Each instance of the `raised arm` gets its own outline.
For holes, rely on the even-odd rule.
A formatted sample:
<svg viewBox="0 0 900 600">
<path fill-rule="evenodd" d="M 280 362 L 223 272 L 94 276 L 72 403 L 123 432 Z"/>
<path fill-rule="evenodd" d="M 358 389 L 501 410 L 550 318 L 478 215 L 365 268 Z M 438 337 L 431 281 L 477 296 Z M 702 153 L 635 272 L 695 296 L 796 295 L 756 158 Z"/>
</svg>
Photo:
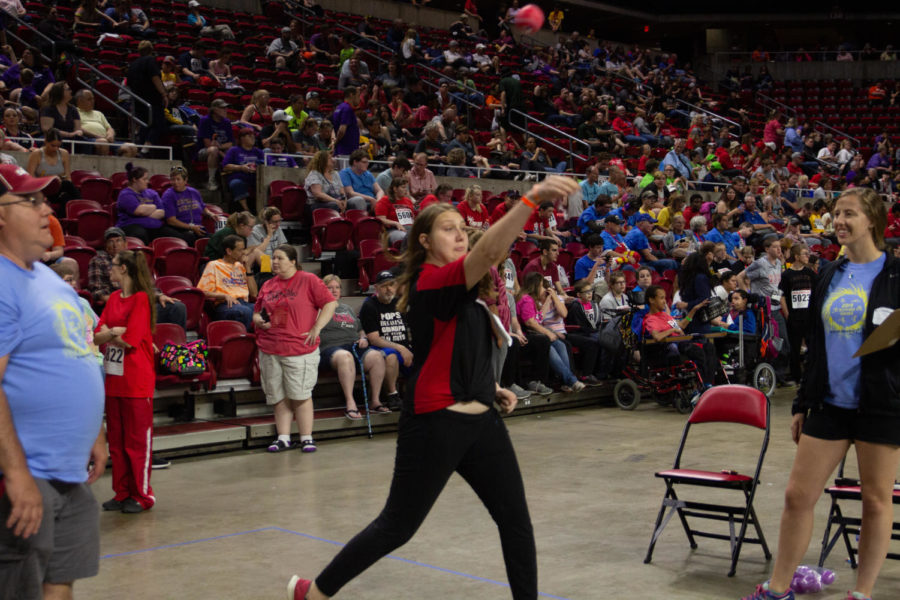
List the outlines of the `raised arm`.
<svg viewBox="0 0 900 600">
<path fill-rule="evenodd" d="M 541 202 L 572 194 L 578 189 L 578 184 L 570 178 L 558 176 L 550 176 L 542 182 L 532 187 L 527 196 L 523 198 L 509 209 L 506 215 L 489 228 L 465 258 L 464 265 L 467 288 L 473 288 L 489 270 L 492 265 L 496 264 L 503 258 L 510 246 L 517 238 L 533 211 Z"/>
</svg>

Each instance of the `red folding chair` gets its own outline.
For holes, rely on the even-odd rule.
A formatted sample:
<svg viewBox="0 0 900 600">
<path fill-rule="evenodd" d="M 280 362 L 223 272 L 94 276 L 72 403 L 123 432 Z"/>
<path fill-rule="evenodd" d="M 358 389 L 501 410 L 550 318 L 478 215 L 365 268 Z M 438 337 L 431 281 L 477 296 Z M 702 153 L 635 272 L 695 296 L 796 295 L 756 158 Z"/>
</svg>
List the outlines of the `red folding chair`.
<svg viewBox="0 0 900 600">
<path fill-rule="evenodd" d="M 665 482 L 666 488 L 644 563 L 650 563 L 656 542 L 673 515 L 678 515 L 692 550 L 697 548 L 695 537 L 706 537 L 730 541 L 731 549 L 731 564 L 728 576 L 734 576 L 743 543 L 761 544 L 767 561 L 771 558 L 753 503 L 768 443 L 770 427 L 769 401 L 765 394 L 751 387 L 739 385 L 723 385 L 708 389 L 700 398 L 685 426 L 672 468 L 655 474 Z M 724 423 L 755 428 L 763 431 L 761 446 L 755 457 L 755 468 L 752 475 L 745 475 L 735 470 L 725 469 L 707 470 L 684 468 L 682 462 L 689 436 L 695 426 L 715 424 Z M 689 486 L 696 488 L 715 488 L 742 493 L 743 503 L 730 505 L 683 499 L 676 494 L 676 485 L 680 489 Z M 689 525 L 687 517 L 728 522 L 729 534 L 697 530 Z M 729 427 L 728 432 L 738 443 L 732 444 L 735 451 L 727 457 L 728 461 L 741 460 L 737 450 L 742 447 L 745 437 L 738 429 Z M 702 443 L 693 443 L 690 461 L 704 462 L 714 458 L 704 451 Z M 747 528 L 752 525 L 756 532 L 757 538 L 747 537 Z M 723 457 L 717 454 L 713 460 L 721 461 Z M 702 436 L 698 434 L 690 437 L 692 441 Z"/>
</svg>

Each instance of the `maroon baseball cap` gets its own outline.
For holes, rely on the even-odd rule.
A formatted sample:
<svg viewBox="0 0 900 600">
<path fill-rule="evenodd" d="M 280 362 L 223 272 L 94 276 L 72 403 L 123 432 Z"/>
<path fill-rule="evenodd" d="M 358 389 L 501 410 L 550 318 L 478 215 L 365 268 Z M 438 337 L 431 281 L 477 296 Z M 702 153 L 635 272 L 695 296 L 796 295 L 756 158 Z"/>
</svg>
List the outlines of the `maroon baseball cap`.
<svg viewBox="0 0 900 600">
<path fill-rule="evenodd" d="M 3 194 L 10 193 L 17 195 L 25 195 L 41 191 L 52 185 L 54 190 L 58 185 L 59 180 L 57 176 L 38 177 L 33 177 L 24 169 L 17 165 L 9 164 L 4 164 L 0 166 L 0 186 Z"/>
</svg>

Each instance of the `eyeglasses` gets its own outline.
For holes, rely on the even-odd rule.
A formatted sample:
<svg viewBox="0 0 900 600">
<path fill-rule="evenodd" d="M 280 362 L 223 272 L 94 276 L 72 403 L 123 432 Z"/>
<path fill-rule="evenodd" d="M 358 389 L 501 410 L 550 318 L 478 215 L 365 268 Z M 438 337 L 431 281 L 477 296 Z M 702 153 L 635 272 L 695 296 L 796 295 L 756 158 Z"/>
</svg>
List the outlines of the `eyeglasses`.
<svg viewBox="0 0 900 600">
<path fill-rule="evenodd" d="M 0 206 L 6 206 L 24 203 L 30 203 L 33 208 L 40 208 L 45 204 L 46 200 L 42 194 L 37 195 L 27 196 L 19 196 L 20 199 L 8 202 L 0 203 Z"/>
</svg>

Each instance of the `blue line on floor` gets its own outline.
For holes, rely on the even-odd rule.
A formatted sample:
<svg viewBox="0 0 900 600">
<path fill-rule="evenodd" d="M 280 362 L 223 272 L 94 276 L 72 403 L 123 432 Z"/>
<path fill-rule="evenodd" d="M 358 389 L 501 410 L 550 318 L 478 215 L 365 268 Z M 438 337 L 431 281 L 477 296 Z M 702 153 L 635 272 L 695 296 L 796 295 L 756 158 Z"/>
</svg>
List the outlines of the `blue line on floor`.
<svg viewBox="0 0 900 600">
<path fill-rule="evenodd" d="M 508 583 L 494 580 L 441 567 L 389 554 L 386 558 L 417 566 L 423 567 L 449 574 L 463 577 L 473 580 L 492 584 L 504 587 L 509 587 Z M 344 546 L 345 544 L 338 542 L 317 537 L 304 533 L 278 527 L 272 527 L 271 529 L 287 533 L 298 536 L 339 546 Z M 538 592 L 540 596 L 557 600 L 568 600 L 566 598 L 545 593 Z"/>
<path fill-rule="evenodd" d="M 154 547 L 106 555 L 100 557 L 104 559 L 140 554 L 157 550 L 180 547 L 250 534 L 268 531 L 276 531 L 306 538 L 312 540 L 322 542 L 341 547 L 346 544 L 279 527 L 265 527 L 256 529 L 170 544 Z M 473 580 L 509 588 L 508 583 L 494 580 L 437 566 L 393 555 L 387 555 L 386 558 L 429 569 Z M 539 592 L 539 596 L 556 600 L 569 600 L 565 598 L 545 593 Z"/>
<path fill-rule="evenodd" d="M 267 527 L 263 528 L 250 530 L 206 538 L 186 541 L 154 547 L 124 552 L 105 555 L 101 557 L 102 559 L 119 557 L 139 554 L 162 549 L 172 548 L 186 546 L 204 542 L 207 542 L 239 536 L 254 533 L 262 532 L 280 528 Z"/>
</svg>

